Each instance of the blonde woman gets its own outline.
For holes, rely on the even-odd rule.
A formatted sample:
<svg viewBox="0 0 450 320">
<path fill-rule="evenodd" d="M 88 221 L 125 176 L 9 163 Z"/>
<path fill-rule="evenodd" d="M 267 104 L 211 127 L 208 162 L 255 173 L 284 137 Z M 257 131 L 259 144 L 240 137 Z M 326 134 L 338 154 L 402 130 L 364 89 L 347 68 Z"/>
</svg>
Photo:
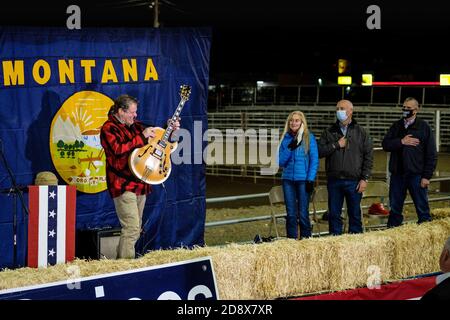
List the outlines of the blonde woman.
<svg viewBox="0 0 450 320">
<path fill-rule="evenodd" d="M 287 118 L 279 149 L 279 166 L 283 168 L 282 179 L 285 202 L 287 215 L 286 222 L 286 227 L 287 237 L 297 239 L 298 237 L 298 226 L 300 226 L 300 238 L 306 238 L 311 237 L 311 226 L 309 216 L 309 204 L 310 196 L 314 188 L 314 182 L 318 169 L 319 164 L 318 151 L 316 140 L 314 136 L 308 129 L 306 118 L 302 112 L 298 111 L 293 111 Z"/>
</svg>

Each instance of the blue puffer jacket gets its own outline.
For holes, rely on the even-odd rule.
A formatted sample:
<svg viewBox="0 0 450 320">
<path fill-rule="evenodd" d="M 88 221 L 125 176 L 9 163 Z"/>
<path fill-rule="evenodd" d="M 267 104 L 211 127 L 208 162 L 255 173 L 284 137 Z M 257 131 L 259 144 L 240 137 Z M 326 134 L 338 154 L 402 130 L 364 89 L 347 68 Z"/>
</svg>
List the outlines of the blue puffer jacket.
<svg viewBox="0 0 450 320">
<path fill-rule="evenodd" d="M 309 133 L 310 143 L 309 153 L 305 154 L 304 146 L 302 142 L 293 152 L 287 147 L 294 137 L 289 131 L 284 137 L 279 148 L 279 166 L 283 168 L 282 179 L 298 181 L 306 181 L 304 180 L 314 181 L 318 170 L 319 163 L 318 150 L 316 140 L 314 136 L 311 132 Z"/>
</svg>

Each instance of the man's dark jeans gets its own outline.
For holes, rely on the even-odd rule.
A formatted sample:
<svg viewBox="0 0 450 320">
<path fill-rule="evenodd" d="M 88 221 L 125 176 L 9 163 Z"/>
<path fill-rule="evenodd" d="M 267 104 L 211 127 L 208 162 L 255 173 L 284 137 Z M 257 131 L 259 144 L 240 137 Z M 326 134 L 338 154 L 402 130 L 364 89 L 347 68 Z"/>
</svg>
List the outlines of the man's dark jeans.
<svg viewBox="0 0 450 320">
<path fill-rule="evenodd" d="M 346 200 L 348 210 L 349 226 L 349 233 L 362 233 L 361 209 L 360 206 L 362 197 L 362 193 L 357 193 L 357 188 L 359 181 L 353 180 L 329 178 L 327 186 L 328 190 L 329 233 L 333 235 L 338 235 L 342 234 L 343 228 L 343 224 L 341 215 L 344 199 Z"/>
<path fill-rule="evenodd" d="M 422 188 L 420 184 L 421 182 L 421 175 L 404 175 L 391 175 L 390 182 L 389 198 L 390 204 L 390 213 L 387 225 L 389 227 L 393 227 L 400 226 L 403 221 L 403 216 L 402 212 L 407 190 L 409 191 L 415 206 L 418 218 L 418 223 L 429 221 L 431 221 L 430 209 L 428 203 L 427 188 Z"/>
</svg>

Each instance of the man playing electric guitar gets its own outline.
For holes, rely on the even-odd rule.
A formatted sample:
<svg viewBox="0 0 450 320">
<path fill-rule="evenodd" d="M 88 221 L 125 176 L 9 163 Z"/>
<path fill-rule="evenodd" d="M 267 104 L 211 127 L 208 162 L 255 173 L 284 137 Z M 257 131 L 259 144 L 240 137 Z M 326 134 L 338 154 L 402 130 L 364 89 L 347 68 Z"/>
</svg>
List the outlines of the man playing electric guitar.
<svg viewBox="0 0 450 320">
<path fill-rule="evenodd" d="M 142 217 L 146 199 L 146 195 L 151 192 L 151 186 L 136 177 L 131 171 L 128 164 L 129 157 L 133 150 L 146 145 L 155 136 L 154 127 L 145 127 L 141 122 L 136 121 L 138 105 L 137 99 L 128 95 L 121 95 L 115 101 L 108 114 L 108 120 L 103 124 L 100 135 L 102 147 L 104 148 L 106 159 L 106 177 L 108 190 L 114 202 L 116 211 L 122 228 L 118 249 L 118 258 L 135 258 L 135 243 L 139 239 L 142 222 Z M 172 125 L 174 131 L 179 129 L 180 125 L 179 118 L 175 120 L 169 118 L 169 125 Z"/>
</svg>

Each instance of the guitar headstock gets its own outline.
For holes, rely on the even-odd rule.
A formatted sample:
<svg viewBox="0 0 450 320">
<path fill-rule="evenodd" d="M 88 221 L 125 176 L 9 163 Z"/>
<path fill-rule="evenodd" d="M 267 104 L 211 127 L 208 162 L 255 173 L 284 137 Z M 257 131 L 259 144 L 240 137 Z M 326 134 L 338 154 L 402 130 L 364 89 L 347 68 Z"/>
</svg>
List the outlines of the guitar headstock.
<svg viewBox="0 0 450 320">
<path fill-rule="evenodd" d="M 185 101 L 189 100 L 190 92 L 191 94 L 191 87 L 188 85 L 181 85 L 180 88 L 180 95 L 181 99 Z"/>
</svg>

